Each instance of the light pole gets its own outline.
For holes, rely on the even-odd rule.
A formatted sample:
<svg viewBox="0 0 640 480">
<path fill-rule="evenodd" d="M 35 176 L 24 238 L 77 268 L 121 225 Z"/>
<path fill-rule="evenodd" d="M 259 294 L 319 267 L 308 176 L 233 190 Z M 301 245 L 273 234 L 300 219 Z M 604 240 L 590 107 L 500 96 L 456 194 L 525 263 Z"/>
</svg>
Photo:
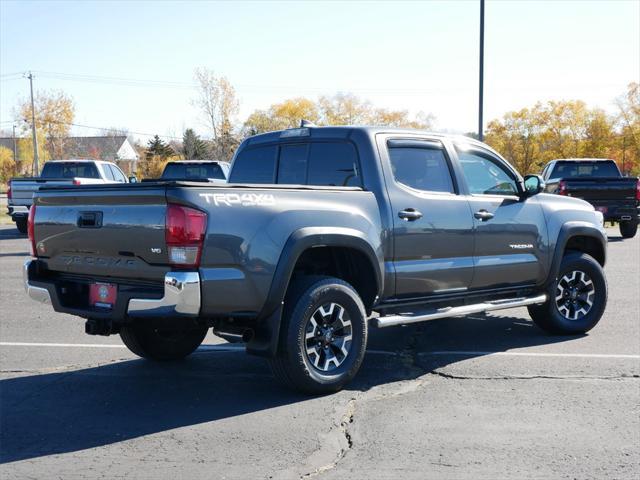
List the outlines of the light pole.
<svg viewBox="0 0 640 480">
<path fill-rule="evenodd" d="M 37 176 L 39 174 L 38 147 L 36 130 L 35 115 L 35 111 L 33 89 L 33 76 L 31 72 L 29 72 L 28 78 L 30 82 L 31 105 L 32 111 L 32 132 L 34 151 L 33 176 Z"/>
<path fill-rule="evenodd" d="M 480 32 L 479 55 L 479 96 L 478 131 L 478 137 L 480 141 L 483 141 L 483 87 L 484 65 L 484 18 L 485 2 L 484 0 L 480 0 Z"/>
</svg>

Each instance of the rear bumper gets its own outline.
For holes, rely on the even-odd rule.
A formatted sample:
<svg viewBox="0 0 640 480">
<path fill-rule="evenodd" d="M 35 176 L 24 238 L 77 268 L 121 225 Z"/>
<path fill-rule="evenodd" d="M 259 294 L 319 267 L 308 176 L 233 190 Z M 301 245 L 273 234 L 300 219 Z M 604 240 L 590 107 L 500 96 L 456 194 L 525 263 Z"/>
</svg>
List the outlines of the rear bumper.
<svg viewBox="0 0 640 480">
<path fill-rule="evenodd" d="M 128 316 L 139 317 L 180 316 L 198 317 L 201 303 L 200 282 L 200 277 L 198 272 L 169 272 L 165 275 L 164 284 L 164 294 L 162 298 L 156 299 L 130 298 L 127 310 Z"/>
<path fill-rule="evenodd" d="M 27 218 L 29 213 L 29 207 L 27 206 L 13 205 L 9 205 L 7 209 L 9 216 L 11 216 L 14 222 L 19 218 Z"/>
<path fill-rule="evenodd" d="M 166 272 L 163 284 L 163 294 L 159 299 L 157 291 L 148 293 L 140 290 L 119 291 L 117 302 L 113 309 L 108 310 L 85 306 L 71 305 L 64 301 L 60 285 L 54 280 L 38 275 L 38 269 L 37 260 L 29 259 L 23 265 L 23 280 L 26 293 L 32 300 L 45 304 L 51 304 L 55 311 L 87 318 L 108 319 L 118 321 L 125 321 L 127 317 L 136 318 L 163 318 L 198 317 L 200 312 L 201 304 L 200 276 L 198 272 Z"/>
<path fill-rule="evenodd" d="M 640 206 L 618 205 L 603 202 L 591 202 L 594 208 L 602 213 L 605 221 L 636 220 L 640 218 Z"/>
</svg>

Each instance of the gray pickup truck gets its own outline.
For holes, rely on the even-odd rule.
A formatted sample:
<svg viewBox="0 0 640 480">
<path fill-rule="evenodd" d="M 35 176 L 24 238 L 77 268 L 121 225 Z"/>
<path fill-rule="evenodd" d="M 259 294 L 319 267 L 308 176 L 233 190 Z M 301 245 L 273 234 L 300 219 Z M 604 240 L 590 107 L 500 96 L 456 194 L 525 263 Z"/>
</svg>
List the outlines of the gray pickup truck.
<svg viewBox="0 0 640 480">
<path fill-rule="evenodd" d="M 370 127 L 312 127 L 273 132 L 248 138 L 239 146 L 233 161 L 228 185 L 175 181 L 136 184 L 41 188 L 36 194 L 28 225 L 33 257 L 24 266 L 24 283 L 29 296 L 62 312 L 85 318 L 87 334 L 119 334 L 128 348 L 139 356 L 156 360 L 175 360 L 191 354 L 201 343 L 210 327 L 216 335 L 241 335 L 249 353 L 268 357 L 276 377 L 294 388 L 311 393 L 338 391 L 356 375 L 365 354 L 368 328 L 393 326 L 527 305 L 534 322 L 548 332 L 570 334 L 589 331 L 601 319 L 608 298 L 604 268 L 607 242 L 601 214 L 583 200 L 541 193 L 543 186 L 540 176 L 521 177 L 496 151 L 470 138 Z"/>
<path fill-rule="evenodd" d="M 33 194 L 45 185 L 52 186 L 116 183 L 125 183 L 130 181 L 115 163 L 93 160 L 75 159 L 73 160 L 55 160 L 46 162 L 39 177 L 24 177 L 14 178 L 9 181 L 9 188 L 7 193 L 8 205 L 8 212 L 20 233 L 27 234 L 27 225 L 28 213 L 32 203 Z"/>
</svg>

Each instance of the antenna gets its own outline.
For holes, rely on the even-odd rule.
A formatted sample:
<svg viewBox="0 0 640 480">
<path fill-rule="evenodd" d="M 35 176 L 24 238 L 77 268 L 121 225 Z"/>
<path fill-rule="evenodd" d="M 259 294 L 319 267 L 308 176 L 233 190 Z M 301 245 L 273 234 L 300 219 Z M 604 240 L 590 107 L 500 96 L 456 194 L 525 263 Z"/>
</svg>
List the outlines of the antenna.
<svg viewBox="0 0 640 480">
<path fill-rule="evenodd" d="M 302 119 L 300 124 L 300 128 L 316 127 L 316 126 L 313 122 L 303 119 Z"/>
</svg>

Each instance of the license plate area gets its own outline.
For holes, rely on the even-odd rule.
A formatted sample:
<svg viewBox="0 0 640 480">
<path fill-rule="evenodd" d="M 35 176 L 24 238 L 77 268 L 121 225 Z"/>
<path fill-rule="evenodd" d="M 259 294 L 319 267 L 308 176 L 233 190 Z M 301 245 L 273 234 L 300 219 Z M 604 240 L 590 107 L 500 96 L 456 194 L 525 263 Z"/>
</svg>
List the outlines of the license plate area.
<svg viewBox="0 0 640 480">
<path fill-rule="evenodd" d="M 116 303 L 117 297 L 117 285 L 108 283 L 98 282 L 89 284 L 89 306 L 104 309 L 113 309 Z"/>
</svg>

